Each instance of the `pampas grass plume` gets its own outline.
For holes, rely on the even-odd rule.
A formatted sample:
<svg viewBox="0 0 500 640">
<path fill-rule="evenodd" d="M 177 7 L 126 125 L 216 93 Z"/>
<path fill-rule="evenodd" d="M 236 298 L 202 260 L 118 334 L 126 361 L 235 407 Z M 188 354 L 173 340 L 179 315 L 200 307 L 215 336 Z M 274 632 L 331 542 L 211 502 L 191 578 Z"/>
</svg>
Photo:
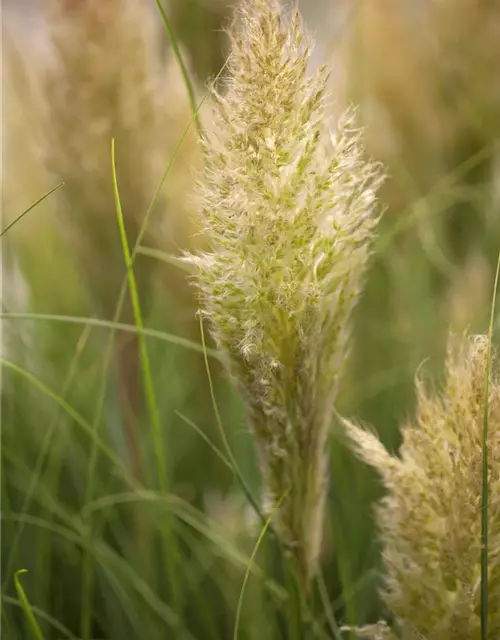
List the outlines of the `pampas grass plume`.
<svg viewBox="0 0 500 640">
<path fill-rule="evenodd" d="M 279 500 L 289 492 L 273 523 L 283 543 L 294 552 L 304 585 L 314 573 L 320 549 L 327 484 L 327 435 L 338 384 L 348 349 L 349 319 L 359 293 L 373 234 L 379 218 L 375 193 L 382 179 L 379 167 L 364 160 L 361 136 L 349 111 L 330 129 L 323 112 L 327 78 L 325 68 L 308 78 L 310 43 L 296 12 L 288 22 L 277 1 L 250 0 L 244 1 L 230 34 L 232 44 L 224 95 L 212 89 L 216 122 L 213 133 L 205 138 L 206 169 L 200 185 L 201 210 L 209 251 L 189 257 L 197 268 L 204 316 L 209 320 L 214 337 L 243 396 L 262 471 L 265 512 L 269 514 Z"/>
<path fill-rule="evenodd" d="M 401 640 L 467 640 L 480 637 L 480 569 L 483 403 L 488 340 L 486 336 L 477 336 L 468 340 L 454 338 L 450 340 L 444 387 L 441 392 L 427 390 L 421 380 L 417 380 L 417 408 L 415 421 L 402 428 L 403 442 L 398 456 L 389 454 L 374 434 L 346 422 L 347 431 L 359 456 L 378 471 L 388 492 L 376 510 L 387 575 L 383 598 L 396 619 L 395 637 Z M 489 640 L 497 639 L 500 633 L 500 386 L 495 357 L 489 388 L 489 572 Z M 377 638 L 376 627 L 365 629 L 363 637 Z"/>
</svg>

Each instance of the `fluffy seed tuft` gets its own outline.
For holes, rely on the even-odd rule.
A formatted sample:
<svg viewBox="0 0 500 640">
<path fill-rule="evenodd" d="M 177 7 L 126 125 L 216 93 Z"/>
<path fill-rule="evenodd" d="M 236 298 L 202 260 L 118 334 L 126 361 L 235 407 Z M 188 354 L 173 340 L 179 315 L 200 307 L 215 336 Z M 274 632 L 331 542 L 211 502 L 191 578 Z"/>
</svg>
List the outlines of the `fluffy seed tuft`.
<svg viewBox="0 0 500 640">
<path fill-rule="evenodd" d="M 354 126 L 353 112 L 345 113 L 332 131 L 323 115 L 327 76 L 325 68 L 308 78 L 310 44 L 296 12 L 289 22 L 275 0 L 246 0 L 230 33 L 232 46 L 224 95 L 212 88 L 216 123 L 213 133 L 205 139 L 206 169 L 200 188 L 202 216 L 209 247 L 208 252 L 188 257 L 199 269 L 197 280 L 202 292 L 203 312 L 210 322 L 213 336 L 226 358 L 227 365 L 243 396 L 262 468 L 266 513 L 289 490 L 288 496 L 275 519 L 275 526 L 284 543 L 294 551 L 305 584 L 314 570 L 320 546 L 327 481 L 325 445 L 339 379 L 347 353 L 350 315 L 357 299 L 377 219 L 376 192 L 381 180 L 380 168 L 364 159 L 361 134 Z"/>
<path fill-rule="evenodd" d="M 480 568 L 483 404 L 488 340 L 486 336 L 475 336 L 467 342 L 455 339 L 450 341 L 444 388 L 441 393 L 427 391 L 421 381 L 417 380 L 417 413 L 415 423 L 402 428 L 403 442 L 398 457 L 389 455 L 375 436 L 347 422 L 347 431 L 361 457 L 380 473 L 388 493 L 378 507 L 377 512 L 387 576 L 383 598 L 397 619 L 398 638 L 404 640 L 424 637 L 428 640 L 467 640 L 480 636 Z M 489 572 L 489 640 L 500 636 L 500 379 L 494 374 L 489 384 Z M 380 638 L 374 632 L 363 637 Z"/>
</svg>

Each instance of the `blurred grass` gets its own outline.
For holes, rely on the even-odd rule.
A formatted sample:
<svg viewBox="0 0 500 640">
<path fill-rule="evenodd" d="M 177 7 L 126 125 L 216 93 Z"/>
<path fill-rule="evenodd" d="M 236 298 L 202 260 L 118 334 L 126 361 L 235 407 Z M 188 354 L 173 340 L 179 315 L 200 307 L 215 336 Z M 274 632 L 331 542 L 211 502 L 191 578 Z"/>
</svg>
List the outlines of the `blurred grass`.
<svg viewBox="0 0 500 640">
<path fill-rule="evenodd" d="M 250 558 L 263 526 L 245 498 L 226 452 L 229 447 L 252 495 L 259 495 L 257 463 L 239 399 L 217 365 L 212 368 L 215 397 L 227 444 L 214 415 L 209 382 L 205 377 L 202 338 L 180 330 L 179 316 L 192 323 L 192 311 L 159 276 L 151 282 L 143 324 L 121 323 L 119 311 L 111 320 L 103 317 L 52 214 L 50 197 L 9 228 L 2 239 L 3 286 L 2 437 L 2 626 L 7 639 L 19 640 L 33 636 L 13 582 L 17 570 L 28 568 L 22 584 L 44 638 L 232 638 L 242 583 L 250 566 L 238 631 L 239 640 L 271 640 L 288 637 L 289 594 L 273 535 L 263 538 L 257 565 Z M 420 34 L 425 60 L 412 51 L 390 49 L 403 41 L 379 43 L 395 5 L 378 2 L 368 35 L 353 16 L 359 39 L 347 49 L 355 86 L 345 93 L 360 104 L 360 116 L 373 142 L 373 154 L 390 166 L 384 197 L 388 206 L 362 301 L 356 312 L 352 355 L 338 410 L 374 424 L 386 445 L 396 449 L 399 442 L 398 426 L 413 409 L 413 374 L 426 358 L 425 370 L 432 376 L 440 375 L 449 324 L 476 332 L 486 329 L 494 260 L 498 252 L 498 202 L 495 197 L 498 121 L 482 115 L 484 68 L 471 73 L 482 93 L 465 92 L 461 100 L 438 102 L 452 109 L 454 126 L 444 140 L 432 138 L 437 125 L 429 119 L 440 74 L 425 33 Z M 331 480 L 321 580 L 312 592 L 307 638 L 334 638 L 335 623 L 361 624 L 385 615 L 378 596 L 380 557 L 370 507 L 381 491 L 373 473 L 350 454 L 339 428 L 333 425 L 331 441 Z M 141 476 L 132 470 L 119 379 L 109 364 L 111 344 L 128 333 L 139 335 L 149 355 L 150 382 L 160 434 L 140 428 Z M 201 80 L 219 71 L 224 58 L 224 40 L 219 29 L 229 17 L 228 4 L 190 1 L 171 5 L 172 26 Z M 41 166 L 39 176 L 31 161 L 20 186 L 3 183 L 3 198 L 14 213 L 2 225 L 4 232 L 14 217 L 51 187 Z M 134 261 L 153 259 L 136 244 L 126 262 L 114 265 L 124 277 Z M 168 194 L 170 171 L 187 136 L 180 129 L 163 180 Z M 169 553 L 178 554 L 173 587 L 164 562 Z M 149 424 L 146 406 L 134 418 L 135 427 Z M 398 144 L 391 147 L 385 121 L 398 132 Z M 160 487 L 154 478 L 164 465 L 168 483 Z M 372 73 L 385 69 L 381 92 Z M 27 299 L 19 297 L 19 276 L 26 286 Z M 92 565 L 93 582 L 83 577 Z M 444 35 L 432 34 L 445 47 Z M 117 226 L 115 249 L 121 247 Z M 378 65 L 368 64 L 376 53 Z M 158 435 L 165 441 L 161 454 Z M 172 597 L 177 587 L 183 598 Z M 12 180 L 11 168 L 3 180 Z"/>
</svg>

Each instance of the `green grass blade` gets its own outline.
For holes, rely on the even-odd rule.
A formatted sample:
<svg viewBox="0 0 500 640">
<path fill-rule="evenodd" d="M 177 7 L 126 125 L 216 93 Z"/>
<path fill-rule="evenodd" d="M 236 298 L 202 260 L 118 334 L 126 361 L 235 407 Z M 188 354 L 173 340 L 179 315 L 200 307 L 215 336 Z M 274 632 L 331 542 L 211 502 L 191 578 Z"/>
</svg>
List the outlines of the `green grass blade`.
<svg viewBox="0 0 500 640">
<path fill-rule="evenodd" d="M 233 467 L 230 461 L 222 452 L 198 426 L 188 418 L 178 411 L 173 412 L 180 418 L 189 426 L 196 431 L 196 432 L 208 445 L 228 468 L 233 472 Z"/>
<path fill-rule="evenodd" d="M 11 640 L 14 636 L 13 637 L 12 627 L 4 605 L 4 603 L 8 602 L 8 597 L 2 594 L 0 599 L 1 605 L 1 618 L 3 621 L 3 623 L 0 623 L 0 628 L 7 633 L 8 640 Z"/>
<path fill-rule="evenodd" d="M 83 640 L 90 640 L 92 624 L 92 604 L 94 592 L 94 580 L 95 576 L 94 563 L 94 558 L 88 550 L 84 548 L 82 557 L 81 592 L 82 598 L 80 624 L 80 633 Z M 101 374 L 101 383 L 98 391 L 98 395 L 92 423 L 93 434 L 98 434 L 102 419 L 108 385 L 108 378 L 107 374 L 111 363 L 115 342 L 116 327 L 113 327 L 109 335 L 105 351 Z M 84 499 L 85 504 L 93 498 L 96 472 L 99 455 L 96 439 L 94 437 L 88 463 Z M 89 536 L 93 535 L 93 523 L 90 519 L 87 524 L 89 529 Z"/>
<path fill-rule="evenodd" d="M 486 363 L 484 398 L 484 405 L 482 439 L 482 472 L 481 547 L 481 640 L 487 640 L 488 634 L 488 522 L 488 449 L 489 387 L 491 364 L 491 355 L 496 298 L 500 269 L 500 254 L 499 254 L 492 297 L 491 310 L 488 339 L 488 351 Z"/>
<path fill-rule="evenodd" d="M 119 322 L 87 317 L 74 316 L 54 314 L 6 312 L 0 312 L 0 318 L 8 320 L 30 320 L 56 322 L 85 325 L 137 334 L 141 333 L 145 337 L 156 339 L 203 354 L 204 352 L 203 346 L 193 341 L 157 330 L 143 327 L 140 329 L 134 325 Z M 220 354 L 214 349 L 208 348 L 206 351 L 208 356 L 216 359 L 220 359 Z"/>
<path fill-rule="evenodd" d="M 335 640 L 342 640 L 340 630 L 337 624 L 332 606 L 329 600 L 329 598 L 325 580 L 321 567 L 318 569 L 317 579 L 318 589 L 324 611 L 329 627 Z"/>
<path fill-rule="evenodd" d="M 167 474 L 162 431 L 159 418 L 149 357 L 144 334 L 144 327 L 142 313 L 139 298 L 124 221 L 118 186 L 115 159 L 115 146 L 113 138 L 111 146 L 111 154 L 113 185 L 118 223 L 128 277 L 129 288 L 132 304 L 134 318 L 138 332 L 140 354 L 144 379 L 145 394 L 153 436 L 157 468 L 160 486 L 163 491 L 167 492 Z"/>
<path fill-rule="evenodd" d="M 188 97 L 191 108 L 198 133 L 201 138 L 203 134 L 202 126 L 199 118 L 194 89 L 192 84 L 177 41 L 170 22 L 163 6 L 162 5 L 161 0 L 156 0 L 157 5 L 169 39 L 172 46 L 173 52 L 179 66 L 188 95 Z"/>
<path fill-rule="evenodd" d="M 282 505 L 289 491 L 287 491 L 279 500 L 266 520 L 252 552 L 244 577 L 239 597 L 235 621 L 233 636 L 233 640 L 238 640 L 239 627 L 244 594 L 256 555 L 260 546 L 271 523 L 272 518 Z"/>
<path fill-rule="evenodd" d="M 16 218 L 5 226 L 4 228 L 0 233 L 0 237 L 1 237 L 30 212 L 53 193 L 63 186 L 65 182 L 61 182 L 42 196 L 24 211 Z"/>
<path fill-rule="evenodd" d="M 22 605 L 22 608 L 26 617 L 30 628 L 34 637 L 38 640 L 44 640 L 44 638 L 40 627 L 36 619 L 30 604 L 19 578 L 20 575 L 27 573 L 27 569 L 22 569 L 15 572 L 14 579 L 15 587 Z"/>
<path fill-rule="evenodd" d="M 215 394 L 212 377 L 206 349 L 206 344 L 203 323 L 202 313 L 199 312 L 200 333 L 203 351 L 205 367 L 208 381 L 211 400 L 216 420 L 216 422 L 220 435 L 234 474 L 240 485 L 247 499 L 263 523 L 264 524 L 267 522 L 257 502 L 253 496 L 235 458 L 228 440 L 222 421 Z"/>
<path fill-rule="evenodd" d="M 146 403 L 152 431 L 159 486 L 164 493 L 168 493 L 168 481 L 162 428 L 160 422 L 147 346 L 143 330 L 144 326 L 136 281 L 133 269 L 132 258 L 127 238 L 118 185 L 115 160 L 115 143 L 113 138 L 111 145 L 111 155 L 113 186 L 118 224 L 120 233 L 127 272 L 134 319 L 138 329 L 139 346 L 143 377 Z M 178 562 L 176 544 L 171 528 L 168 523 L 163 533 L 165 542 L 164 547 L 166 558 L 166 568 L 172 595 L 180 607 L 180 600 L 179 583 L 176 578 Z"/>
</svg>

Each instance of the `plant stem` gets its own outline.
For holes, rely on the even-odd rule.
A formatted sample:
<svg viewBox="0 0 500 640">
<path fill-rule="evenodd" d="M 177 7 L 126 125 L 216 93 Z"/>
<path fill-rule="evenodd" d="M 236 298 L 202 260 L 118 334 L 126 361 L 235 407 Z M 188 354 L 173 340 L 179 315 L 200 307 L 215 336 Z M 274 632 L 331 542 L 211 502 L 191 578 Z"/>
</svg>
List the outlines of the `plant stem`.
<svg viewBox="0 0 500 640">
<path fill-rule="evenodd" d="M 289 614 L 288 616 L 289 630 L 288 640 L 304 640 L 305 636 L 304 609 L 304 595 L 300 579 L 296 560 L 293 555 L 287 553 L 285 558 L 286 566 L 287 585 L 289 596 Z"/>
</svg>

